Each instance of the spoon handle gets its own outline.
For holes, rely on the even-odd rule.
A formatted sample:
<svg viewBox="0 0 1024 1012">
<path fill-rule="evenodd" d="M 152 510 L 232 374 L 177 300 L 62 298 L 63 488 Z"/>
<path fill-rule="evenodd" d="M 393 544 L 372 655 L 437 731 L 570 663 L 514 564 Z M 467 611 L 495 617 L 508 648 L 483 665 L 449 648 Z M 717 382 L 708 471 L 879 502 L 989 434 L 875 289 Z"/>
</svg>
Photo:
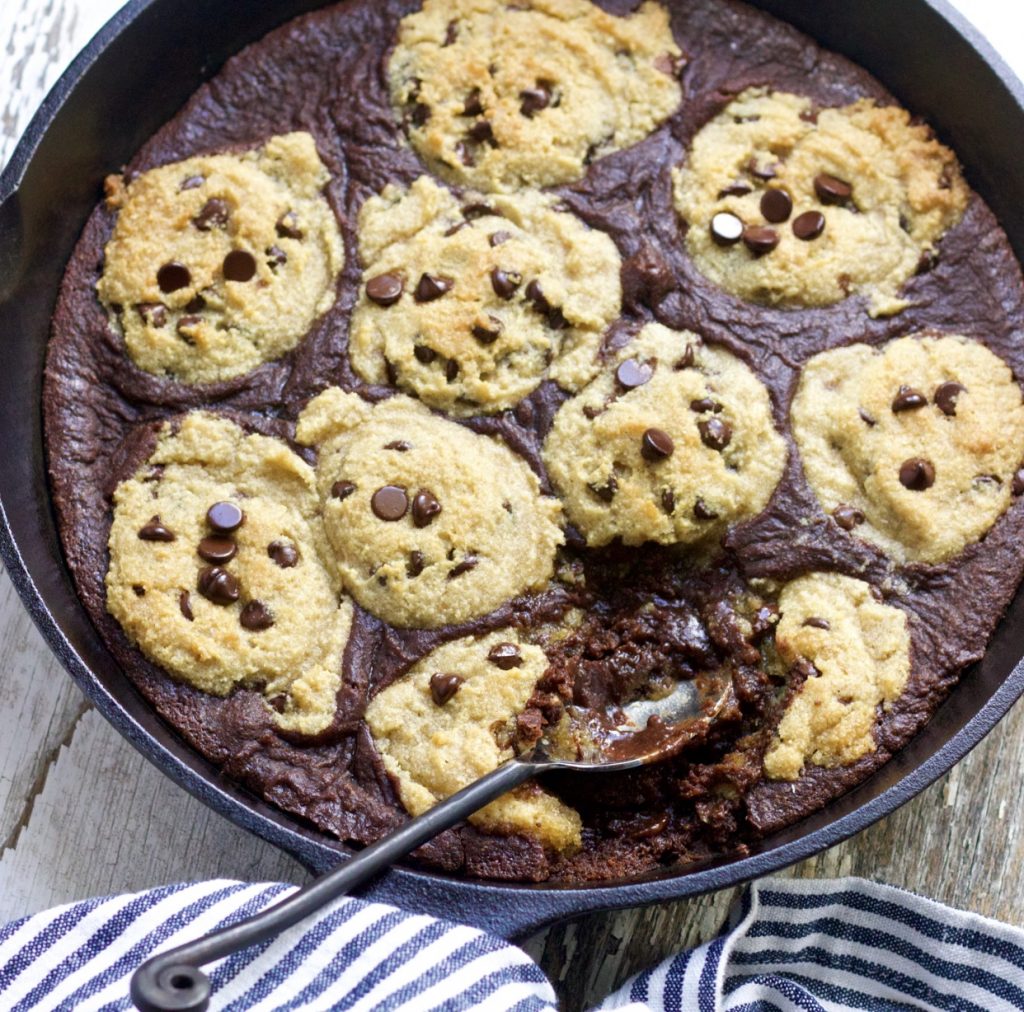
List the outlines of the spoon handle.
<svg viewBox="0 0 1024 1012">
<path fill-rule="evenodd" d="M 208 1005 L 211 989 L 208 977 L 197 967 L 276 936 L 335 899 L 366 883 L 408 853 L 538 773 L 537 765 L 513 759 L 428 810 L 334 869 L 262 912 L 149 959 L 136 970 L 131 981 L 131 996 L 139 1012 L 202 1012 Z"/>
</svg>

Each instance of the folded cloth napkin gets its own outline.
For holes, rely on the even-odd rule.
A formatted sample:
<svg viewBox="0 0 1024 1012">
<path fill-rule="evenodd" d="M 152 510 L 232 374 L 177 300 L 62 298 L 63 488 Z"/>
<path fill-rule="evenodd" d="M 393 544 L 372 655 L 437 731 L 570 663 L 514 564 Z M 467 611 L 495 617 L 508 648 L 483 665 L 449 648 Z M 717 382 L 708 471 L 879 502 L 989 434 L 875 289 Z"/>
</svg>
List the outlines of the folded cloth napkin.
<svg viewBox="0 0 1024 1012">
<path fill-rule="evenodd" d="M 762 880 L 743 891 L 718 938 L 634 977 L 600 1006 L 601 1010 L 713 1012 L 816 1012 L 820 1010 L 1024 1010 L 1024 931 L 942 905 L 887 886 L 852 878 L 836 880 Z M 354 1010 L 555 1012 L 556 994 L 537 966 L 519 948 L 476 929 L 355 899 L 345 899 L 271 942 L 207 966 L 214 987 L 211 1010 Z M 138 894 L 77 902 L 0 927 L 0 1009 L 131 1010 L 128 985 L 131 973 L 147 956 L 257 912 L 295 888 L 284 884 L 245 884 L 223 880 L 163 887 Z"/>
</svg>

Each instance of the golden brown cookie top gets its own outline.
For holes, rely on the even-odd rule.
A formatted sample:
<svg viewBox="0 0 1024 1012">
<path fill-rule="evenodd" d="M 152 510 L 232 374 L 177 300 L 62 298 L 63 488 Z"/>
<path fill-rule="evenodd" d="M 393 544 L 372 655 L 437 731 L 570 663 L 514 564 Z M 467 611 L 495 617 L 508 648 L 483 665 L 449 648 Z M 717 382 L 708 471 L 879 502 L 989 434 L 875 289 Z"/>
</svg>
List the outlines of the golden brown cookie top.
<svg viewBox="0 0 1024 1012">
<path fill-rule="evenodd" d="M 779 480 L 786 460 L 785 442 L 774 427 L 768 392 L 745 364 L 725 350 L 704 345 L 696 335 L 649 323 L 632 342 L 620 350 L 598 378 L 560 408 L 544 447 L 544 461 L 569 519 L 594 547 L 619 538 L 627 545 L 651 541 L 691 544 L 720 536 L 728 526 L 762 511 Z"/>
<path fill-rule="evenodd" d="M 262 692 L 280 728 L 311 734 L 324 730 L 332 721 L 341 680 L 342 656 L 351 626 L 352 606 L 341 599 L 326 560 L 327 552 L 313 470 L 280 440 L 245 433 L 233 423 L 215 415 L 197 411 L 162 429 L 153 453 L 134 475 L 117 486 L 109 543 L 110 565 L 106 579 L 108 609 L 143 653 L 175 678 L 222 697 L 241 685 Z"/>
<path fill-rule="evenodd" d="M 780 658 L 803 681 L 782 718 L 764 761 L 765 773 L 772 779 L 795 780 L 807 764 L 828 767 L 847 765 L 876 749 L 873 730 L 879 706 L 887 707 L 901 695 L 910 673 L 910 640 L 905 612 L 879 601 L 868 583 L 834 573 L 811 573 L 784 586 L 779 601 L 780 616 L 775 640 Z"/>
<path fill-rule="evenodd" d="M 312 401 L 299 418 L 298 439 L 319 449 L 318 479 L 324 502 L 324 518 L 339 574 L 349 592 L 367 610 L 396 626 L 430 628 L 461 622 L 488 613 L 518 595 L 543 588 L 552 577 L 556 547 L 563 541 L 558 500 L 541 495 L 539 482 L 527 464 L 498 439 L 479 434 L 430 412 L 421 404 L 401 395 L 372 406 L 357 396 L 332 387 Z"/>
<path fill-rule="evenodd" d="M 639 142 L 676 109 L 682 94 L 676 78 L 682 61 L 664 6 L 647 0 L 631 15 L 617 18 L 586 0 L 427 0 L 420 10 L 403 18 L 388 69 L 392 100 L 407 129 L 411 143 L 432 171 L 452 181 L 492 192 L 561 184 L 581 178 L 591 160 Z"/>
<path fill-rule="evenodd" d="M 272 138 L 261 147 L 243 154 L 203 155 L 149 170 L 127 183 L 117 176 L 108 181 L 109 204 L 118 210 L 116 225 L 105 250 L 103 274 L 96 288 L 114 326 L 123 334 L 130 357 L 142 370 L 191 384 L 213 383 L 241 375 L 297 346 L 320 315 L 334 304 L 336 278 L 344 263 L 344 248 L 335 216 L 322 192 L 329 178 L 309 133 L 293 133 Z"/>
<path fill-rule="evenodd" d="M 490 413 L 511 407 L 548 377 L 568 389 L 577 389 L 597 371 L 596 354 L 606 327 L 618 316 L 621 301 L 620 256 L 608 235 L 588 228 L 571 213 L 555 209 L 553 198 L 535 194 L 459 199 L 424 175 L 407 190 L 392 186 L 366 202 L 359 217 L 362 283 L 351 326 L 350 353 L 355 371 L 370 383 L 393 382 L 431 406 L 459 415 Z"/>
<path fill-rule="evenodd" d="M 1014 493 L 1014 477 L 1024 458 L 1024 407 L 1021 390 L 1007 365 L 980 342 L 951 335 L 904 337 L 878 348 L 857 344 L 816 355 L 805 366 L 791 412 L 794 435 L 799 446 L 807 479 L 823 507 L 844 529 L 875 544 L 897 561 L 941 562 L 958 554 L 966 545 L 981 538 L 1007 508 Z"/>
<path fill-rule="evenodd" d="M 845 107 L 816 109 L 808 98 L 761 88 L 745 91 L 696 134 L 683 168 L 676 170 L 675 203 L 688 226 L 686 246 L 702 273 L 726 291 L 751 301 L 788 307 L 825 306 L 857 293 L 867 297 L 871 316 L 894 314 L 908 305 L 899 292 L 943 236 L 963 215 L 969 193 L 953 153 L 935 139 L 928 126 L 914 122 L 904 108 L 880 106 L 865 98 Z"/>
</svg>

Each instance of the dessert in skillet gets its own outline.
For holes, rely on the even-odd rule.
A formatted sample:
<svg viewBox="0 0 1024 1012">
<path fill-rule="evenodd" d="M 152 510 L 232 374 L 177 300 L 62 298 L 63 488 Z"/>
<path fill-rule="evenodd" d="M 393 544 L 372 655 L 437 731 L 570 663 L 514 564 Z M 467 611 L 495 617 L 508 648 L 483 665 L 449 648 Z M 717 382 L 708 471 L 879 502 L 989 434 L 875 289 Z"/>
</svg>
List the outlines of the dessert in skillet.
<svg viewBox="0 0 1024 1012">
<path fill-rule="evenodd" d="M 978 659 L 1024 572 L 1024 347 L 1024 282 L 1004 235 L 941 139 L 862 71 L 782 24 L 731 0 L 353 0 L 299 18 L 239 54 L 109 182 L 67 268 L 48 354 L 44 406 L 53 492 L 67 559 L 83 602 L 123 670 L 167 722 L 230 777 L 332 839 L 363 845 L 545 737 L 571 712 L 601 730 L 631 701 L 663 695 L 681 680 L 716 679 L 732 686 L 723 706 L 676 758 L 590 787 L 558 777 L 514 791 L 423 848 L 417 858 L 436 869 L 479 877 L 570 882 L 618 878 L 735 854 L 813 812 L 876 771 L 928 720 L 967 664 Z"/>
</svg>

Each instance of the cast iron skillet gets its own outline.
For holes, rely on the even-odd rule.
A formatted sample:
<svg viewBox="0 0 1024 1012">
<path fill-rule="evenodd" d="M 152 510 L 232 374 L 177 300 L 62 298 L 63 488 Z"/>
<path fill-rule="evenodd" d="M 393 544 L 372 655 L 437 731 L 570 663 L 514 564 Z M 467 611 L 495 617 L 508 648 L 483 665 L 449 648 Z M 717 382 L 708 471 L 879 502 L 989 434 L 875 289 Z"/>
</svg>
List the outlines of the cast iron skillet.
<svg viewBox="0 0 1024 1012">
<path fill-rule="evenodd" d="M 0 555 L 22 599 L 53 651 L 104 716 L 149 759 L 201 801 L 319 871 L 336 864 L 345 849 L 243 791 L 182 742 L 132 687 L 106 650 L 74 592 L 60 549 L 45 473 L 41 405 L 43 363 L 50 318 L 64 267 L 107 173 L 118 169 L 227 57 L 285 20 L 321 5 L 323 0 L 269 0 L 245 5 L 244 18 L 233 0 L 132 0 L 88 45 L 42 104 L 0 180 Z M 367 894 L 409 909 L 458 919 L 510 937 L 576 914 L 697 895 L 771 872 L 841 841 L 891 812 L 952 767 L 987 733 L 1024 690 L 1024 591 L 1018 593 L 981 663 L 970 669 L 921 734 L 866 782 L 797 825 L 769 837 L 743 860 L 726 860 L 692 870 L 586 887 L 498 884 L 395 868 Z M 925 112 L 962 158 L 969 181 L 993 208 L 1020 259 L 1024 260 L 1024 175 L 1020 160 L 1020 139 L 1024 134 L 1024 89 L 986 43 L 941 0 L 816 0 L 753 0 L 759 5 L 870 70 L 909 107 Z"/>
</svg>

